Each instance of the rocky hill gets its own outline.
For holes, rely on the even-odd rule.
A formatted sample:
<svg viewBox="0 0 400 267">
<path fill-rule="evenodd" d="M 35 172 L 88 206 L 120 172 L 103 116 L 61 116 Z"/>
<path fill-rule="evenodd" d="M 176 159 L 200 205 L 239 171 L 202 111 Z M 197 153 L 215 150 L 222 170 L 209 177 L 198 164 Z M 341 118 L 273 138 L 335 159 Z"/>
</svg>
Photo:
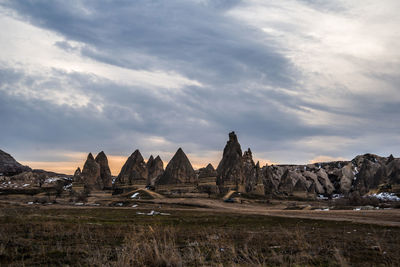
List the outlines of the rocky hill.
<svg viewBox="0 0 400 267">
<path fill-rule="evenodd" d="M 0 151 L 0 174 L 7 175 L 5 176 L 10 176 L 18 174 L 24 172 L 30 171 L 32 170 L 28 166 L 24 166 L 18 162 L 9 154 L 1 150 Z"/>
</svg>

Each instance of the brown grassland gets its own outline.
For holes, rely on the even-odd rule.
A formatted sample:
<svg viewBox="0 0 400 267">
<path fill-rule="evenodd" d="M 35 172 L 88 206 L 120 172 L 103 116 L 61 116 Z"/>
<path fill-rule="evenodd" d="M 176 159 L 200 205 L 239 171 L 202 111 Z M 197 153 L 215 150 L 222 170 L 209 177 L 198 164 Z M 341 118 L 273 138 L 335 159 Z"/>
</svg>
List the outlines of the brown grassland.
<svg viewBox="0 0 400 267">
<path fill-rule="evenodd" d="M 45 208 L 37 206 L 9 206 L 5 205 L 0 208 L 0 266 L 8 266 L 136 266 L 314 266 L 400 266 L 400 227 L 327 220 L 282 217 L 198 210 L 190 208 L 168 209 L 169 215 L 161 215 L 151 216 L 136 213 L 139 212 L 148 213 L 150 209 L 95 207 L 88 208 L 84 207 L 50 206 Z"/>
</svg>

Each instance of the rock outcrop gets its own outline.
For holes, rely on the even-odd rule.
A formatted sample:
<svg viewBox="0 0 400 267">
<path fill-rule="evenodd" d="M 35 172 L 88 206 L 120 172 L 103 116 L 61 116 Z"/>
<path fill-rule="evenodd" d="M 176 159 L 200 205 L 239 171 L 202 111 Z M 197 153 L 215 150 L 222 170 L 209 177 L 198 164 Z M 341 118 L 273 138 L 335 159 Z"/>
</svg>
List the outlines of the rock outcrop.
<svg viewBox="0 0 400 267">
<path fill-rule="evenodd" d="M 75 171 L 73 177 L 73 181 L 78 183 L 82 182 L 82 176 L 81 178 L 82 173 L 80 167 L 78 167 Z"/>
<path fill-rule="evenodd" d="M 217 184 L 221 187 L 228 185 L 233 185 L 237 189 L 239 185 L 244 179 L 243 167 L 242 152 L 241 147 L 236 136 L 235 132 L 229 133 L 229 138 L 223 152 L 223 156 L 217 168 Z"/>
<path fill-rule="evenodd" d="M 112 186 L 112 177 L 108 162 L 108 160 L 106 154 L 102 151 L 96 156 L 95 160 L 100 166 L 100 175 L 102 182 L 103 188 L 101 189 L 110 189 Z"/>
<path fill-rule="evenodd" d="M 23 172 L 27 172 L 32 171 L 28 166 L 24 166 L 18 162 L 9 154 L 1 150 L 0 151 L 0 174 L 7 176 L 10 176 L 18 174 Z"/>
<path fill-rule="evenodd" d="M 127 160 L 123 166 L 115 182 L 117 184 L 127 185 L 142 184 L 147 184 L 148 177 L 148 173 L 147 166 L 139 150 L 135 150 Z"/>
<path fill-rule="evenodd" d="M 162 175 L 164 171 L 163 162 L 160 157 L 161 156 L 158 156 L 154 159 L 151 155 L 147 163 L 148 175 L 148 180 L 147 184 L 152 185 L 154 185 L 156 180 Z"/>
<path fill-rule="evenodd" d="M 215 177 L 217 176 L 217 172 L 216 171 L 210 162 L 205 168 L 203 168 L 199 169 L 199 179 L 211 177 Z"/>
<path fill-rule="evenodd" d="M 155 185 L 181 184 L 197 184 L 197 178 L 194 170 L 189 160 L 186 155 L 180 147 L 168 164 L 163 174 L 156 180 Z"/>
<path fill-rule="evenodd" d="M 81 177 L 82 177 L 82 181 L 86 187 L 90 189 L 101 190 L 103 189 L 103 183 L 100 174 L 100 166 L 95 160 L 92 154 L 90 152 L 82 170 Z"/>
<path fill-rule="evenodd" d="M 252 153 L 251 149 L 249 147 L 248 150 L 244 152 L 243 157 L 242 155 L 243 169 L 243 173 L 242 182 L 241 180 L 239 184 L 244 185 L 244 191 L 242 190 L 244 192 L 250 192 L 254 190 L 257 184 L 258 178 L 259 168 L 259 164 L 258 167 L 257 167 L 253 160 Z"/>
</svg>

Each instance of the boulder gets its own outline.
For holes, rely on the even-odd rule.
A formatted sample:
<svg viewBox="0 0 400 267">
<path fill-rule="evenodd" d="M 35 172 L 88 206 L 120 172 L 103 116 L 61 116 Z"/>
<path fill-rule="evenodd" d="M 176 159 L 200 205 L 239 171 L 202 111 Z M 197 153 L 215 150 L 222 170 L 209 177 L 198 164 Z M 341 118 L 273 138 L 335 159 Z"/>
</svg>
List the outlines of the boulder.
<svg viewBox="0 0 400 267">
<path fill-rule="evenodd" d="M 197 178 L 194 170 L 189 160 L 186 155 L 180 147 L 175 154 L 166 167 L 164 172 L 155 182 L 156 185 L 180 184 L 188 184 L 192 183 L 193 184 L 197 183 Z"/>
<path fill-rule="evenodd" d="M 116 179 L 115 183 L 118 184 L 128 185 L 137 184 L 146 184 L 148 179 L 148 173 L 147 166 L 139 150 L 135 150 L 127 160 L 123 166 L 119 174 Z"/>
<path fill-rule="evenodd" d="M 29 172 L 33 170 L 27 166 L 24 166 L 18 162 L 9 154 L 1 150 L 0 151 L 0 175 L 10 176 L 18 174 L 24 172 Z"/>
<path fill-rule="evenodd" d="M 103 189 L 112 187 L 112 177 L 108 162 L 108 160 L 106 154 L 102 151 L 96 156 L 95 160 L 100 166 L 100 176 L 102 181 L 103 187 Z"/>
</svg>

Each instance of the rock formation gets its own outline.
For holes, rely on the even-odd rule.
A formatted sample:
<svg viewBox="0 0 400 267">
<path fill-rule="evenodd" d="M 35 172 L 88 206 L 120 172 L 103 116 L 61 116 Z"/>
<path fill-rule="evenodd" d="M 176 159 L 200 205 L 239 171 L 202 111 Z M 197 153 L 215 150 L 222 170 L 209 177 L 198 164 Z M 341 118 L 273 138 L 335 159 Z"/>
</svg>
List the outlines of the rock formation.
<svg viewBox="0 0 400 267">
<path fill-rule="evenodd" d="M 248 150 L 244 152 L 243 157 L 242 155 L 243 169 L 243 173 L 242 182 L 241 180 L 239 184 L 244 185 L 244 190 L 240 191 L 246 192 L 250 192 L 254 190 L 257 184 L 258 178 L 259 167 L 257 167 L 253 160 L 252 155 L 251 149 L 249 147 Z"/>
<path fill-rule="evenodd" d="M 156 180 L 163 174 L 164 170 L 163 166 L 163 162 L 160 157 L 161 156 L 158 156 L 154 159 L 151 155 L 147 163 L 148 175 L 148 182 L 146 182 L 150 185 L 154 185 Z"/>
<path fill-rule="evenodd" d="M 133 185 L 134 184 L 147 184 L 148 177 L 148 173 L 147 166 L 139 150 L 135 150 L 127 160 L 123 166 L 115 182 L 117 184 Z"/>
<path fill-rule="evenodd" d="M 5 176 L 10 176 L 18 174 L 23 172 L 32 171 L 28 166 L 24 166 L 19 163 L 9 154 L 1 150 L 0 151 L 0 174 L 7 175 Z"/>
<path fill-rule="evenodd" d="M 217 176 L 217 172 L 216 171 L 210 162 L 205 168 L 203 168 L 199 169 L 199 179 L 204 178 L 212 177 L 216 177 Z"/>
<path fill-rule="evenodd" d="M 155 181 L 156 185 L 179 184 L 190 184 L 188 183 L 197 184 L 197 178 L 194 170 L 189 160 L 181 148 L 179 148 L 173 157 L 168 164 L 163 174 Z"/>
<path fill-rule="evenodd" d="M 223 152 L 223 156 L 217 168 L 217 184 L 222 187 L 226 185 L 233 185 L 237 189 L 239 185 L 244 179 L 243 167 L 242 152 L 241 147 L 236 136 L 235 132 L 229 133 L 229 138 Z"/>
<path fill-rule="evenodd" d="M 100 166 L 95 160 L 92 154 L 90 152 L 85 163 L 81 174 L 82 180 L 86 187 L 90 189 L 102 190 L 103 188 L 103 183 L 100 174 Z"/>
<path fill-rule="evenodd" d="M 110 188 L 112 187 L 112 179 L 111 172 L 109 167 L 108 160 L 106 154 L 102 151 L 96 156 L 95 160 L 100 166 L 100 176 L 102 181 L 103 187 L 103 189 Z"/>
<path fill-rule="evenodd" d="M 78 182 L 78 183 L 82 182 L 81 171 L 80 167 L 79 166 L 75 171 L 73 176 L 73 180 L 74 182 Z"/>
</svg>

